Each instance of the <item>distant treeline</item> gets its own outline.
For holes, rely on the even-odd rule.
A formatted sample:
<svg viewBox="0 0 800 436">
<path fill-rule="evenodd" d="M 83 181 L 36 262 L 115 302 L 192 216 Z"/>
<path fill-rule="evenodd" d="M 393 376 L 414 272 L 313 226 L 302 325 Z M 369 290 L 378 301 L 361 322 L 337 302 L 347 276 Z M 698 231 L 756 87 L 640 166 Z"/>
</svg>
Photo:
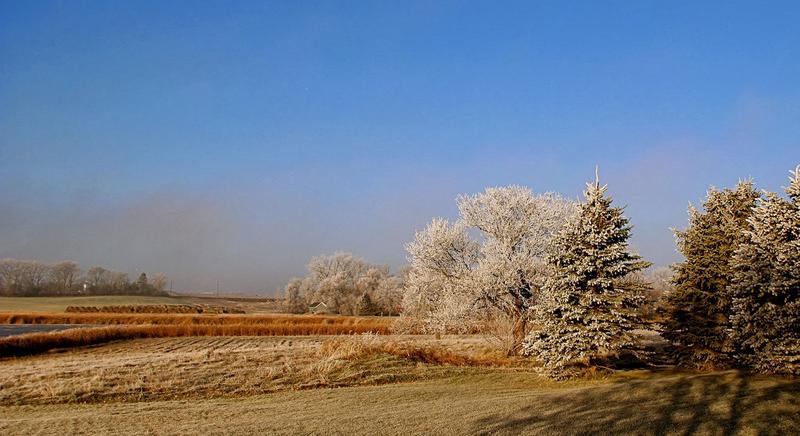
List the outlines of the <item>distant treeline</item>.
<svg viewBox="0 0 800 436">
<path fill-rule="evenodd" d="M 20 260 L 7 258 L 0 260 L 0 295 L 7 296 L 62 296 L 85 295 L 166 295 L 167 278 L 159 273 L 150 278 L 144 273 L 140 274 L 136 281 L 131 281 L 126 273 L 109 270 L 96 265 L 83 272 L 78 263 L 71 261 L 64 261 L 52 263 L 45 263 L 34 260 Z"/>
</svg>

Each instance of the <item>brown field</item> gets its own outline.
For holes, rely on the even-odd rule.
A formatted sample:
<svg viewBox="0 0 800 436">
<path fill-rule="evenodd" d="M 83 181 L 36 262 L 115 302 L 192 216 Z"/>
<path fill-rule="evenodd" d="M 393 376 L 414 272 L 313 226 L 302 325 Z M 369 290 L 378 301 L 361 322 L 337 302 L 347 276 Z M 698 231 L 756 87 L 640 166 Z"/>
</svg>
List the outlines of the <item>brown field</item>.
<svg viewBox="0 0 800 436">
<path fill-rule="evenodd" d="M 362 323 L 354 325 L 340 324 L 240 324 L 206 325 L 202 324 L 170 325 L 127 325 L 93 328 L 78 328 L 46 333 L 33 333 L 0 338 L 0 357 L 22 356 L 45 352 L 50 350 L 95 345 L 114 341 L 145 338 L 185 337 L 202 336 L 274 336 L 349 335 L 366 333 L 379 334 L 388 334 L 388 325 Z"/>
<path fill-rule="evenodd" d="M 133 305 L 89 306 L 68 306 L 64 311 L 70 313 L 172 313 L 195 314 L 203 313 L 222 314 L 232 313 L 243 314 L 246 312 L 239 309 L 222 306 L 198 305 L 176 304 L 164 304 L 162 305 Z"/>
<path fill-rule="evenodd" d="M 282 311 L 282 300 L 271 298 L 257 298 L 201 296 L 172 296 L 168 297 L 142 296 L 74 296 L 70 297 L 0 297 L 0 312 L 30 312 L 34 311 L 51 312 L 64 312 L 68 306 L 113 306 L 136 305 L 162 305 L 179 304 L 200 305 L 204 304 L 238 309 L 250 314 L 261 313 L 274 313 Z"/>
<path fill-rule="evenodd" d="M 378 337 L 343 339 L 327 339 L 316 337 L 189 337 L 145 339 L 117 342 L 99 347 L 78 349 L 62 353 L 1 360 L 0 365 L 0 404 L 35 404 L 107 401 L 111 399 L 130 401 L 150 399 L 209 398 L 220 396 L 243 396 L 285 390 L 354 385 L 371 385 L 470 373 L 483 373 L 488 370 L 470 366 L 477 361 L 488 367 L 493 363 L 504 364 L 502 359 L 494 360 L 489 349 L 481 341 L 474 338 L 449 339 L 448 351 L 443 351 L 445 342 L 428 337 L 387 339 Z"/>
<path fill-rule="evenodd" d="M 209 433 L 240 434 L 540 434 L 800 434 L 800 380 L 754 375 L 732 371 L 703 374 L 684 373 L 671 369 L 584 373 L 584 377 L 561 383 L 540 377 L 531 359 L 508 358 L 497 344 L 480 335 L 434 336 L 390 334 L 393 318 L 261 314 L 66 313 L 62 310 L 42 311 L 50 302 L 17 301 L 32 310 L 0 313 L 0 324 L 74 324 L 83 328 L 0 338 L 0 434 L 186 434 Z M 641 331 L 641 337 L 652 350 L 664 344 L 654 331 Z"/>
<path fill-rule="evenodd" d="M 342 316 L 273 314 L 255 315 L 223 314 L 167 314 L 133 313 L 129 314 L 105 313 L 54 313 L 32 312 L 19 312 L 15 313 L 0 313 L 0 324 L 96 324 L 119 325 L 271 325 L 330 325 L 386 327 L 390 326 L 394 319 L 386 317 L 364 317 Z"/>
<path fill-rule="evenodd" d="M 625 371 L 610 377 L 557 382 L 538 377 L 524 362 L 506 360 L 478 336 L 373 336 L 341 338 L 297 337 L 205 337 L 140 339 L 34 356 L 0 360 L 0 434 L 198 434 L 523 434 L 797 434 L 800 427 L 800 381 L 796 379 L 750 375 L 732 371 L 700 375 L 676 372 Z"/>
</svg>

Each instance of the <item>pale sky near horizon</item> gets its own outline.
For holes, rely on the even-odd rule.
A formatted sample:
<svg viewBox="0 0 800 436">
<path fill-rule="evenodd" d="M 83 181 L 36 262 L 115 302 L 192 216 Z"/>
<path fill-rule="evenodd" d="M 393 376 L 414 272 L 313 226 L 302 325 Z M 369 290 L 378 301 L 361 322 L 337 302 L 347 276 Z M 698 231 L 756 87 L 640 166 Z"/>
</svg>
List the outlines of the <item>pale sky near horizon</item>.
<svg viewBox="0 0 800 436">
<path fill-rule="evenodd" d="M 271 294 L 293 276 L 301 275 L 310 256 L 341 250 L 396 267 L 406 262 L 403 245 L 434 216 L 456 217 L 455 196 L 513 183 L 577 198 L 599 164 L 601 176 L 634 225 L 633 246 L 647 259 L 664 266 L 679 259 L 669 227 L 685 227 L 687 203 L 700 201 L 709 186 L 732 187 L 740 178 L 753 177 L 759 188 L 780 190 L 800 158 L 800 2 L 658 2 L 654 1 L 518 2 L 256 2 L 234 1 L 162 2 L 0 1 L 0 256 L 51 261 L 67 259 L 133 273 L 165 272 L 180 291 L 213 290 L 218 279 L 223 292 Z"/>
</svg>

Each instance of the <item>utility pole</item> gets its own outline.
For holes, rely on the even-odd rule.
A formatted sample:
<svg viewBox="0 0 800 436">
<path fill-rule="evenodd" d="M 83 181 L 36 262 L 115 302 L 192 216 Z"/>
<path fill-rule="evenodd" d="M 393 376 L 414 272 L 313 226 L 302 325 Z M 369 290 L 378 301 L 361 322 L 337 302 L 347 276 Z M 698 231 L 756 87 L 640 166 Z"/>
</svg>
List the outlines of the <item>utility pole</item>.
<svg viewBox="0 0 800 436">
<path fill-rule="evenodd" d="M 219 280 L 217 280 L 216 285 L 216 294 L 218 298 L 219 296 Z"/>
</svg>

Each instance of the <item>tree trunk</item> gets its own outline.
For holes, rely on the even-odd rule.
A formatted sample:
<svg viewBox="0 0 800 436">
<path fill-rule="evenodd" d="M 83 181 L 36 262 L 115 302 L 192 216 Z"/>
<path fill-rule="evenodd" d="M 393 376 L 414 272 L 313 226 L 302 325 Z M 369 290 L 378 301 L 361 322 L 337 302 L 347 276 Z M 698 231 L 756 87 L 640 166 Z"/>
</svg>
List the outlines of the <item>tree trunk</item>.
<svg viewBox="0 0 800 436">
<path fill-rule="evenodd" d="M 518 314 L 514 322 L 512 334 L 513 340 L 513 346 L 509 351 L 509 355 L 519 355 L 522 350 L 522 344 L 524 340 L 526 335 L 527 325 L 527 320 L 524 315 Z"/>
</svg>

